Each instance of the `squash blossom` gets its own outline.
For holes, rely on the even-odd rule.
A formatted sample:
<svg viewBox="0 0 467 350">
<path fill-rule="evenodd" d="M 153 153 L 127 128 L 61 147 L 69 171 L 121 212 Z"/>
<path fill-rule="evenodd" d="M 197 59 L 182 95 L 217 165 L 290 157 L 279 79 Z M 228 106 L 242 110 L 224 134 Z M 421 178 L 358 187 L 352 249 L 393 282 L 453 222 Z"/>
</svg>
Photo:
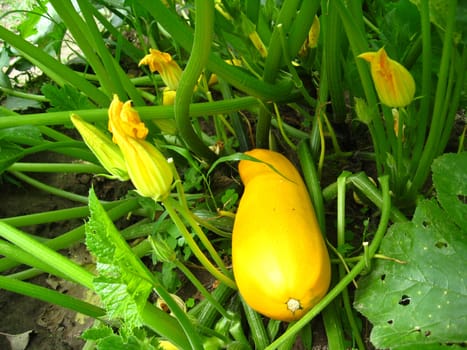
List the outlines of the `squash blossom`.
<svg viewBox="0 0 467 350">
<path fill-rule="evenodd" d="M 413 78 L 409 71 L 399 63 L 389 58 L 384 48 L 382 48 L 376 52 L 368 52 L 360 54 L 358 57 L 362 58 L 369 62 L 370 62 L 371 73 L 379 99 L 384 104 L 390 107 L 404 107 L 411 103 L 414 98 L 415 90 L 415 83 Z"/>
<path fill-rule="evenodd" d="M 174 61 L 171 55 L 167 53 L 160 51 L 156 49 L 150 49 L 150 53 L 145 56 L 139 61 L 139 66 L 144 65 L 148 65 L 151 72 L 158 72 L 166 85 L 170 90 L 176 90 L 178 87 L 182 72 L 182 70 L 175 60 Z"/>
<path fill-rule="evenodd" d="M 110 178 L 115 178 L 121 181 L 127 181 L 129 177 L 123 155 L 118 146 L 113 143 L 110 138 L 99 129 L 93 125 L 82 120 L 78 115 L 72 114 L 71 119 L 72 122 L 81 135 L 86 144 L 96 157 L 104 168 L 111 174 Z"/>
<path fill-rule="evenodd" d="M 109 117 L 109 130 L 113 135 L 113 140 L 119 147 L 124 157 L 129 176 L 138 193 L 143 196 L 152 198 L 155 200 L 162 200 L 166 198 L 170 192 L 173 176 L 171 168 L 166 158 L 150 143 L 145 140 L 148 130 L 145 125 L 140 119 L 138 112 L 132 108 L 131 101 L 122 103 L 115 94 L 108 111 Z"/>
</svg>

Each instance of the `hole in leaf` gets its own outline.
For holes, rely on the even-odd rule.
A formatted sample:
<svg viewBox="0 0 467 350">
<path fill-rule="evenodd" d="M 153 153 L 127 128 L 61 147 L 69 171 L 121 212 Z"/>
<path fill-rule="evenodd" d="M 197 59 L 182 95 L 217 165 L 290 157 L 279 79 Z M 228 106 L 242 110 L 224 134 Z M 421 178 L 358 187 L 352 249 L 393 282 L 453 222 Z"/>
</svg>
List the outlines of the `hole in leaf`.
<svg viewBox="0 0 467 350">
<path fill-rule="evenodd" d="M 446 242 L 442 241 L 437 241 L 439 242 L 435 243 L 435 246 L 440 249 L 443 248 L 447 248 L 448 246 L 448 244 Z"/>
<path fill-rule="evenodd" d="M 425 336 L 426 337 L 427 337 L 431 335 L 431 331 L 427 330 L 427 332 L 426 330 L 424 334 Z"/>
<path fill-rule="evenodd" d="M 426 227 L 430 226 L 430 222 L 426 220 L 425 219 L 422 223 L 422 226 L 426 228 Z"/>
<path fill-rule="evenodd" d="M 384 281 L 386 277 L 386 274 L 382 274 L 380 278 L 382 282 L 383 281 Z"/>
<path fill-rule="evenodd" d="M 457 195 L 458 200 L 464 204 L 467 204 L 467 196 L 462 194 L 458 194 L 460 195 Z"/>
<path fill-rule="evenodd" d="M 392 323 L 393 325 L 393 320 L 388 320 L 387 323 L 391 325 Z"/>
<path fill-rule="evenodd" d="M 401 298 L 398 303 L 399 305 L 406 306 L 410 304 L 411 300 L 412 299 L 408 296 L 404 294 Z"/>
</svg>

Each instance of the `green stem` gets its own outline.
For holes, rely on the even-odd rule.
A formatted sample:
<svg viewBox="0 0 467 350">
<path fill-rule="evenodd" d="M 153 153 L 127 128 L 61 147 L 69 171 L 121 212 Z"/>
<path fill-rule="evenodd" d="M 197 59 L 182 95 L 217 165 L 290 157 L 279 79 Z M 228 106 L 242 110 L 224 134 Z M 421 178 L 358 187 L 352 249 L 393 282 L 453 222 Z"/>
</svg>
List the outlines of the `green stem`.
<svg viewBox="0 0 467 350">
<path fill-rule="evenodd" d="M 244 299 L 240 297 L 243 307 L 244 312 L 251 332 L 251 336 L 253 339 L 256 350 L 261 350 L 265 349 L 270 342 L 269 336 L 264 325 L 262 317 L 246 303 Z"/>
<path fill-rule="evenodd" d="M 65 220 L 80 218 L 86 217 L 89 213 L 89 210 L 87 206 L 82 206 L 80 207 L 76 207 L 64 209 L 42 212 L 31 214 L 19 216 L 5 218 L 1 218 L 0 221 L 16 227 L 34 225 Z M 103 205 L 107 210 L 113 208 L 127 200 L 123 200 L 121 201 L 116 201 L 107 203 L 103 203 Z"/>
<path fill-rule="evenodd" d="M 109 97 L 115 92 L 122 96 L 121 92 L 118 88 L 117 78 L 116 80 L 110 78 L 116 74 L 107 74 L 106 69 L 112 67 L 105 67 L 98 55 L 101 50 L 99 41 L 103 41 L 101 35 L 97 38 L 94 30 L 92 30 L 91 24 L 86 22 L 81 15 L 87 12 L 82 10 L 78 12 L 70 1 L 49 0 L 55 10 L 70 32 L 86 59 L 97 75 L 104 92 Z"/>
<path fill-rule="evenodd" d="M 181 206 L 176 205 L 179 204 L 168 196 L 163 202 L 164 206 L 169 213 L 170 216 L 184 238 L 186 242 L 194 254 L 203 266 L 216 278 L 230 287 L 236 290 L 236 285 L 234 281 L 229 277 L 220 272 L 209 260 L 201 250 L 186 227 L 181 219 L 177 213 L 175 208 L 181 209 Z"/>
<path fill-rule="evenodd" d="M 111 100 L 100 90 L 65 65 L 59 62 L 43 50 L 36 47 L 19 36 L 0 26 L 0 38 L 19 51 L 23 57 L 24 57 L 44 72 L 48 76 L 58 84 L 62 86 L 67 83 L 81 90 L 87 96 L 101 106 L 107 106 Z"/>
<path fill-rule="evenodd" d="M 182 263 L 178 259 L 172 261 L 185 275 L 196 288 L 208 301 L 223 317 L 230 319 L 231 317 L 224 308 L 211 294 L 191 271 Z"/>
<path fill-rule="evenodd" d="M 41 95 L 34 94 L 22 92 L 17 90 L 4 87 L 0 86 L 0 91 L 8 95 L 17 97 L 34 101 L 43 102 L 48 102 L 48 99 Z"/>
<path fill-rule="evenodd" d="M 13 159 L 21 159 L 27 155 L 32 154 L 39 152 L 48 150 L 67 155 L 71 156 L 75 158 L 84 160 L 92 162 L 95 158 L 93 154 L 88 149 L 84 148 L 84 143 L 79 141 L 62 141 L 52 142 L 46 141 L 38 144 L 34 146 L 28 148 L 24 148 L 21 152 L 17 153 Z"/>
<path fill-rule="evenodd" d="M 167 338 L 181 349 L 193 349 L 192 345 L 180 324 L 178 320 L 159 309 L 152 304 L 148 302 L 141 312 L 141 317 L 145 325 L 162 336 Z M 200 347 L 196 348 L 200 350 Z"/>
<path fill-rule="evenodd" d="M 355 62 L 359 75 L 368 105 L 375 110 L 374 116 L 369 125 L 369 127 L 372 138 L 376 156 L 378 173 L 382 175 L 384 160 L 388 151 L 388 146 L 386 142 L 386 135 L 382 121 L 378 113 L 378 102 L 370 73 L 365 63 L 362 59 L 356 58 Z M 364 18 L 360 2 L 348 2 L 348 7 L 345 6 L 343 1 L 334 1 L 335 9 L 338 11 L 354 57 L 356 57 L 360 54 L 369 50 L 369 47 L 364 29 L 363 18 Z"/>
<path fill-rule="evenodd" d="M 199 78 L 208 60 L 211 48 L 214 26 L 214 4 L 213 0 L 195 0 L 195 7 L 196 11 L 195 20 L 195 28 L 193 45 L 189 59 L 180 79 L 175 100 L 175 120 L 181 137 L 191 150 L 199 156 L 211 161 L 215 160 L 215 154 L 209 149 L 195 132 L 193 128 L 189 112 L 193 92 Z"/>
<path fill-rule="evenodd" d="M 351 271 L 336 284 L 321 301 L 299 320 L 294 324 L 281 336 L 269 345 L 265 350 L 271 350 L 275 349 L 288 339 L 291 335 L 296 334 L 314 318 L 348 286 L 366 267 L 364 259 L 362 259 L 353 267 Z M 383 203 L 381 216 L 379 225 L 369 249 L 370 256 L 374 256 L 386 231 L 390 215 L 391 201 L 389 190 L 389 183 L 387 175 L 380 178 L 382 190 Z"/>
<path fill-rule="evenodd" d="M 83 28 L 87 34 L 86 40 L 92 39 L 92 49 L 98 53 L 98 57 L 102 63 L 104 76 L 102 74 L 98 74 L 100 81 L 109 79 L 113 88 L 108 94 L 118 93 L 123 99 L 127 94 L 135 105 L 144 105 L 144 102 L 141 96 L 120 64 L 111 54 L 96 24 L 94 19 L 99 12 L 97 10 L 89 0 L 78 0 L 78 1 L 84 21 L 85 27 Z M 76 14 L 75 10 L 69 14 L 72 15 Z"/>
<path fill-rule="evenodd" d="M 0 243 L 0 254 L 13 260 L 19 264 L 22 264 L 34 267 L 35 268 L 41 270 L 41 272 L 45 272 L 67 279 L 67 277 L 59 270 L 45 263 L 41 260 L 37 258 L 33 255 L 14 245 L 8 242 L 1 240 Z"/>
<path fill-rule="evenodd" d="M 7 116 L 0 118 L 0 129 L 25 125 L 61 125 L 69 123 L 71 113 L 79 115 L 84 121 L 91 122 L 106 121 L 108 118 L 108 108 L 104 109 L 94 109 L 59 112 L 52 112 L 14 116 Z M 191 117 L 201 117 L 207 115 L 225 114 L 246 109 L 257 108 L 260 104 L 257 98 L 249 96 L 226 100 L 191 104 L 189 112 Z M 136 105 L 135 109 L 139 114 L 142 120 L 146 121 L 158 119 L 174 119 L 174 106 L 153 106 L 137 107 Z"/>
<path fill-rule="evenodd" d="M 380 193 L 377 189 L 375 185 L 371 182 L 366 174 L 362 172 L 349 176 L 348 180 L 357 188 L 365 194 L 365 196 L 379 208 L 382 208 L 383 202 L 383 198 Z M 392 221 L 397 222 L 406 222 L 409 220 L 396 208 L 392 206 L 390 217 Z M 333 189 L 329 187 L 325 189 L 324 188 L 323 193 L 326 192 L 326 199 L 330 195 Z"/>
<path fill-rule="evenodd" d="M 291 98 L 293 85 L 290 80 L 284 80 L 274 84 L 270 84 L 255 78 L 237 67 L 227 64 L 222 58 L 211 52 L 207 66 L 208 69 L 227 81 L 231 85 L 249 95 L 266 100 L 279 101 L 285 101 Z M 151 1 L 137 0 L 137 3 L 147 10 L 156 21 L 169 32 L 172 38 L 185 50 L 190 51 L 193 41 L 193 33 L 186 23 L 182 21 L 178 15 L 171 11 L 160 1 Z"/>
<path fill-rule="evenodd" d="M 446 113 L 443 113 L 443 107 L 445 103 L 445 94 L 449 91 L 448 82 L 449 73 L 452 68 L 453 37 L 456 20 L 457 0 L 453 0 L 449 2 L 447 16 L 447 21 L 442 52 L 437 85 L 431 123 L 427 140 L 419 162 L 412 182 L 411 191 L 414 195 L 423 185 L 427 176 L 434 157 L 437 155 L 437 149 L 440 139 L 442 131 L 447 118 Z"/>
<path fill-rule="evenodd" d="M 239 144 L 238 148 L 240 152 L 244 152 L 251 148 L 249 146 L 249 141 L 246 133 L 243 126 L 239 113 L 233 111 L 230 115 L 230 119 L 235 132 L 235 137 Z M 223 79 L 219 79 L 219 85 L 223 100 L 228 100 L 233 98 L 232 89 Z"/>
<path fill-rule="evenodd" d="M 326 72 L 326 76 L 328 89 L 333 111 L 333 121 L 343 123 L 346 116 L 346 110 L 344 98 L 344 89 L 342 69 L 342 59 L 343 53 L 342 44 L 343 34 L 342 23 L 335 5 L 336 2 L 342 0 L 333 0 L 331 1 L 323 1 L 322 6 L 326 6 L 326 10 L 321 17 L 321 23 L 323 43 L 323 50 L 322 63 Z"/>
<path fill-rule="evenodd" d="M 71 201 L 74 201 L 87 204 L 88 200 L 87 196 L 78 195 L 74 193 L 69 192 L 43 183 L 28 176 L 20 172 L 14 171 L 9 171 L 12 175 L 34 187 L 35 187 L 42 191 L 47 192 L 53 195 L 67 199 Z"/>
<path fill-rule="evenodd" d="M 17 246 L 42 261 L 45 265 L 50 266 L 54 270 L 58 269 L 62 272 L 62 276 L 66 276 L 70 280 L 74 281 L 90 289 L 93 289 L 93 282 L 94 275 L 72 261 L 50 248 L 43 244 L 41 244 L 23 232 L 0 221 L 0 236 L 16 245 Z"/>
<path fill-rule="evenodd" d="M 105 316 L 105 310 L 91 304 L 65 294 L 60 293 L 54 290 L 39 286 L 30 283 L 17 280 L 8 277 L 0 276 L 0 288 L 16 293 L 28 296 L 51 304 L 58 305 L 63 307 L 80 313 L 90 317 L 97 318 Z"/>
<path fill-rule="evenodd" d="M 438 149 L 437 153 L 440 154 L 445 148 L 448 142 L 451 135 L 452 128 L 455 121 L 455 117 L 459 107 L 459 102 L 461 98 L 462 92 L 464 85 L 466 71 L 465 67 L 467 66 L 467 46 L 464 45 L 460 57 L 453 58 L 454 64 L 456 68 L 452 70 L 452 74 L 454 75 L 456 82 L 452 92 L 451 97 L 445 101 L 447 105 L 446 113 L 447 117 L 446 123 L 443 130 L 440 143 L 438 145 Z"/>
<path fill-rule="evenodd" d="M 285 133 L 286 133 L 292 137 L 297 139 L 300 140 L 308 139 L 310 134 L 306 132 L 291 126 L 291 125 L 287 124 L 282 121 L 281 123 L 281 127 Z M 275 127 L 279 128 L 278 122 L 276 119 L 272 119 L 274 120 L 271 120 L 271 124 L 274 128 Z"/>
<path fill-rule="evenodd" d="M 343 172 L 339 177 L 337 181 L 338 191 L 338 205 L 337 203 L 338 211 L 337 234 L 337 247 L 338 249 L 345 244 L 345 217 L 346 189 L 347 177 L 351 174 L 348 172 Z M 346 315 L 351 328 L 353 337 L 361 350 L 365 350 L 356 321 L 353 315 L 352 307 L 350 301 L 348 289 L 346 287 L 342 292 L 342 299 Z M 345 275 L 346 272 L 343 264 L 338 267 L 339 278 L 342 279 Z"/>
<path fill-rule="evenodd" d="M 289 57 L 295 57 L 301 48 L 308 36 L 309 31 L 313 23 L 316 14 L 320 6 L 320 0 L 310 0 L 306 1 L 302 1 L 300 8 L 290 26 L 288 38 L 288 46 L 287 51 Z"/>
<path fill-rule="evenodd" d="M 432 63 L 431 26 L 429 4 L 426 0 L 420 3 L 421 32 L 422 40 L 422 64 L 421 97 L 419 111 L 417 116 L 416 141 L 414 145 L 414 149 L 412 155 L 411 167 L 417 167 L 425 142 L 426 133 L 427 133 L 426 127 L 430 118 L 430 108 L 432 85 Z"/>
<path fill-rule="evenodd" d="M 211 256 L 214 261 L 225 275 L 229 275 L 229 272 L 226 267 L 223 261 L 203 231 L 200 227 L 194 215 L 186 208 L 175 201 L 171 201 L 171 203 L 176 210 L 181 213 L 183 218 L 188 221 L 188 222 L 193 229 L 203 245 L 207 249 Z"/>
<path fill-rule="evenodd" d="M 280 39 L 281 31 L 288 34 L 292 21 L 295 17 L 299 8 L 300 0 L 286 0 L 282 3 L 268 47 L 268 55 L 266 59 L 263 74 L 263 80 L 266 82 L 273 83 L 278 75 L 282 57 L 282 44 Z"/>
<path fill-rule="evenodd" d="M 297 0 L 285 0 L 282 5 L 268 46 L 268 53 L 264 65 L 263 78 L 264 82 L 272 84 L 274 83 L 279 72 L 279 69 L 282 62 L 282 51 L 281 32 L 288 33 L 292 20 L 295 16 L 300 2 Z M 263 148 L 267 147 L 271 122 L 271 114 L 268 108 L 262 107 L 258 114 L 256 130 L 256 147 Z"/>
<path fill-rule="evenodd" d="M 44 243 L 45 246 L 51 249 L 56 250 L 67 248 L 74 244 L 83 240 L 84 236 L 84 225 L 82 225 L 70 231 L 55 238 L 51 239 Z M 139 206 L 137 198 L 132 198 L 123 201 L 113 208 L 108 211 L 109 216 L 113 221 L 127 214 Z M 0 271 L 4 271 L 18 265 L 14 260 L 7 258 L 2 258 L 0 261 Z M 0 220 L 0 224 L 7 225 L 7 224 L 1 221 Z M 33 250 L 32 254 L 35 255 Z"/>
<path fill-rule="evenodd" d="M 86 173 L 99 174 L 106 173 L 106 170 L 101 166 L 95 164 L 83 163 L 38 163 L 20 162 L 16 162 L 7 169 L 8 171 L 15 172 L 28 172 L 51 173 Z"/>
<path fill-rule="evenodd" d="M 310 193 L 313 205 L 317 218 L 319 225 L 323 233 L 326 232 L 325 214 L 324 205 L 321 187 L 319 178 L 313 159 L 309 145 L 309 144 L 306 140 L 301 142 L 298 147 L 298 155 L 303 173 L 304 175 L 304 179 Z"/>
</svg>

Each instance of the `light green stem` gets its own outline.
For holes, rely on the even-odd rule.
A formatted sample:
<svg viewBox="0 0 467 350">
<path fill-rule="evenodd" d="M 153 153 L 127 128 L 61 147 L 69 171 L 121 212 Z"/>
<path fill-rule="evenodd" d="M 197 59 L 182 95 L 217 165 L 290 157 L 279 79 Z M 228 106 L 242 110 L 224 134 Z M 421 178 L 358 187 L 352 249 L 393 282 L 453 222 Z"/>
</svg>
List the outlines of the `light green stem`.
<svg viewBox="0 0 467 350">
<path fill-rule="evenodd" d="M 108 118 L 108 108 L 103 109 L 92 109 L 61 112 L 52 112 L 32 114 L 17 116 L 7 116 L 0 118 L 0 129 L 25 125 L 61 125 L 69 123 L 71 113 L 77 114 L 84 120 L 88 122 L 106 121 Z M 191 117 L 199 117 L 207 115 L 226 114 L 241 110 L 256 108 L 261 104 L 257 98 L 249 96 L 226 100 L 191 104 L 189 112 Z M 137 107 L 136 105 L 135 109 L 139 114 L 143 121 L 159 119 L 174 119 L 174 106 L 153 106 Z"/>
<path fill-rule="evenodd" d="M 235 289 L 237 288 L 235 282 L 229 277 L 220 272 L 209 260 L 201 250 L 179 216 L 176 211 L 183 208 L 174 200 L 170 197 L 167 197 L 163 202 L 164 206 L 169 213 L 170 216 L 184 238 L 186 242 L 194 254 L 203 266 L 216 278 L 227 285 L 231 288 Z M 195 224 L 194 228 L 199 226 Z M 187 215 L 186 219 L 190 219 Z"/>
<path fill-rule="evenodd" d="M 13 175 L 19 179 L 43 191 L 47 192 L 56 196 L 64 198 L 69 200 L 78 202 L 83 203 L 89 202 L 87 196 L 83 196 L 73 193 L 45 184 L 26 175 L 20 172 L 16 171 L 8 171 Z"/>
<path fill-rule="evenodd" d="M 81 300 L 48 288 L 42 287 L 34 284 L 16 280 L 8 277 L 0 276 L 0 288 L 41 300 L 45 302 L 61 306 L 65 308 L 70 309 L 85 315 L 95 318 L 105 316 L 105 310 Z"/>
<path fill-rule="evenodd" d="M 99 165 L 87 163 L 39 163 L 17 162 L 10 166 L 7 170 L 14 172 L 28 172 L 51 173 L 81 173 L 102 174 L 107 173 L 105 169 Z"/>
<path fill-rule="evenodd" d="M 185 275 L 201 294 L 207 299 L 210 304 L 214 306 L 219 313 L 224 317 L 230 319 L 231 317 L 224 308 L 211 294 L 191 271 L 182 263 L 178 260 L 174 260 L 173 262 Z"/>
<path fill-rule="evenodd" d="M 449 85 L 449 76 L 454 68 L 452 65 L 453 59 L 452 59 L 454 47 L 453 40 L 456 21 L 457 0 L 448 1 L 448 11 L 446 16 L 447 20 L 444 38 L 443 39 L 443 46 L 434 103 L 431 122 L 428 135 L 425 146 L 421 155 L 420 160 L 417 164 L 417 168 L 412 181 L 412 186 L 411 190 L 412 194 L 416 194 L 426 181 L 433 159 L 438 155 L 438 150 L 442 133 L 445 126 L 448 122 L 449 117 L 453 118 L 455 116 L 446 116 L 445 103 L 451 103 L 451 99 L 446 96 L 452 88 Z"/>
<path fill-rule="evenodd" d="M 0 236 L 9 241 L 30 254 L 41 260 L 45 264 L 61 271 L 63 276 L 67 276 L 67 278 L 76 282 L 90 289 L 93 289 L 93 282 L 94 275 L 80 266 L 70 260 L 59 253 L 40 243 L 23 232 L 0 221 Z"/>
</svg>

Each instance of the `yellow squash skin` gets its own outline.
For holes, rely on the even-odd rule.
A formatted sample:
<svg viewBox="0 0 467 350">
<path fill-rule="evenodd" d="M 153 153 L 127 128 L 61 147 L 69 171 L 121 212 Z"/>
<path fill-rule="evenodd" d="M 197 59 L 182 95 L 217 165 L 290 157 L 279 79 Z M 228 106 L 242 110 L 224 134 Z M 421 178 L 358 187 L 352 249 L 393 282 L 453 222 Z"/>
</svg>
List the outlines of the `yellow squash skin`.
<svg viewBox="0 0 467 350">
<path fill-rule="evenodd" d="M 289 322 L 298 319 L 316 304 L 326 293 L 329 287 L 331 274 L 329 255 L 317 222 L 315 214 L 305 185 L 298 171 L 287 158 L 276 152 L 263 149 L 255 149 L 245 153 L 273 166 L 279 174 L 263 163 L 244 160 L 240 161 L 239 166 L 240 177 L 245 187 L 237 212 L 233 229 L 232 246 L 233 271 L 240 294 L 253 309 L 270 318 Z"/>
</svg>

